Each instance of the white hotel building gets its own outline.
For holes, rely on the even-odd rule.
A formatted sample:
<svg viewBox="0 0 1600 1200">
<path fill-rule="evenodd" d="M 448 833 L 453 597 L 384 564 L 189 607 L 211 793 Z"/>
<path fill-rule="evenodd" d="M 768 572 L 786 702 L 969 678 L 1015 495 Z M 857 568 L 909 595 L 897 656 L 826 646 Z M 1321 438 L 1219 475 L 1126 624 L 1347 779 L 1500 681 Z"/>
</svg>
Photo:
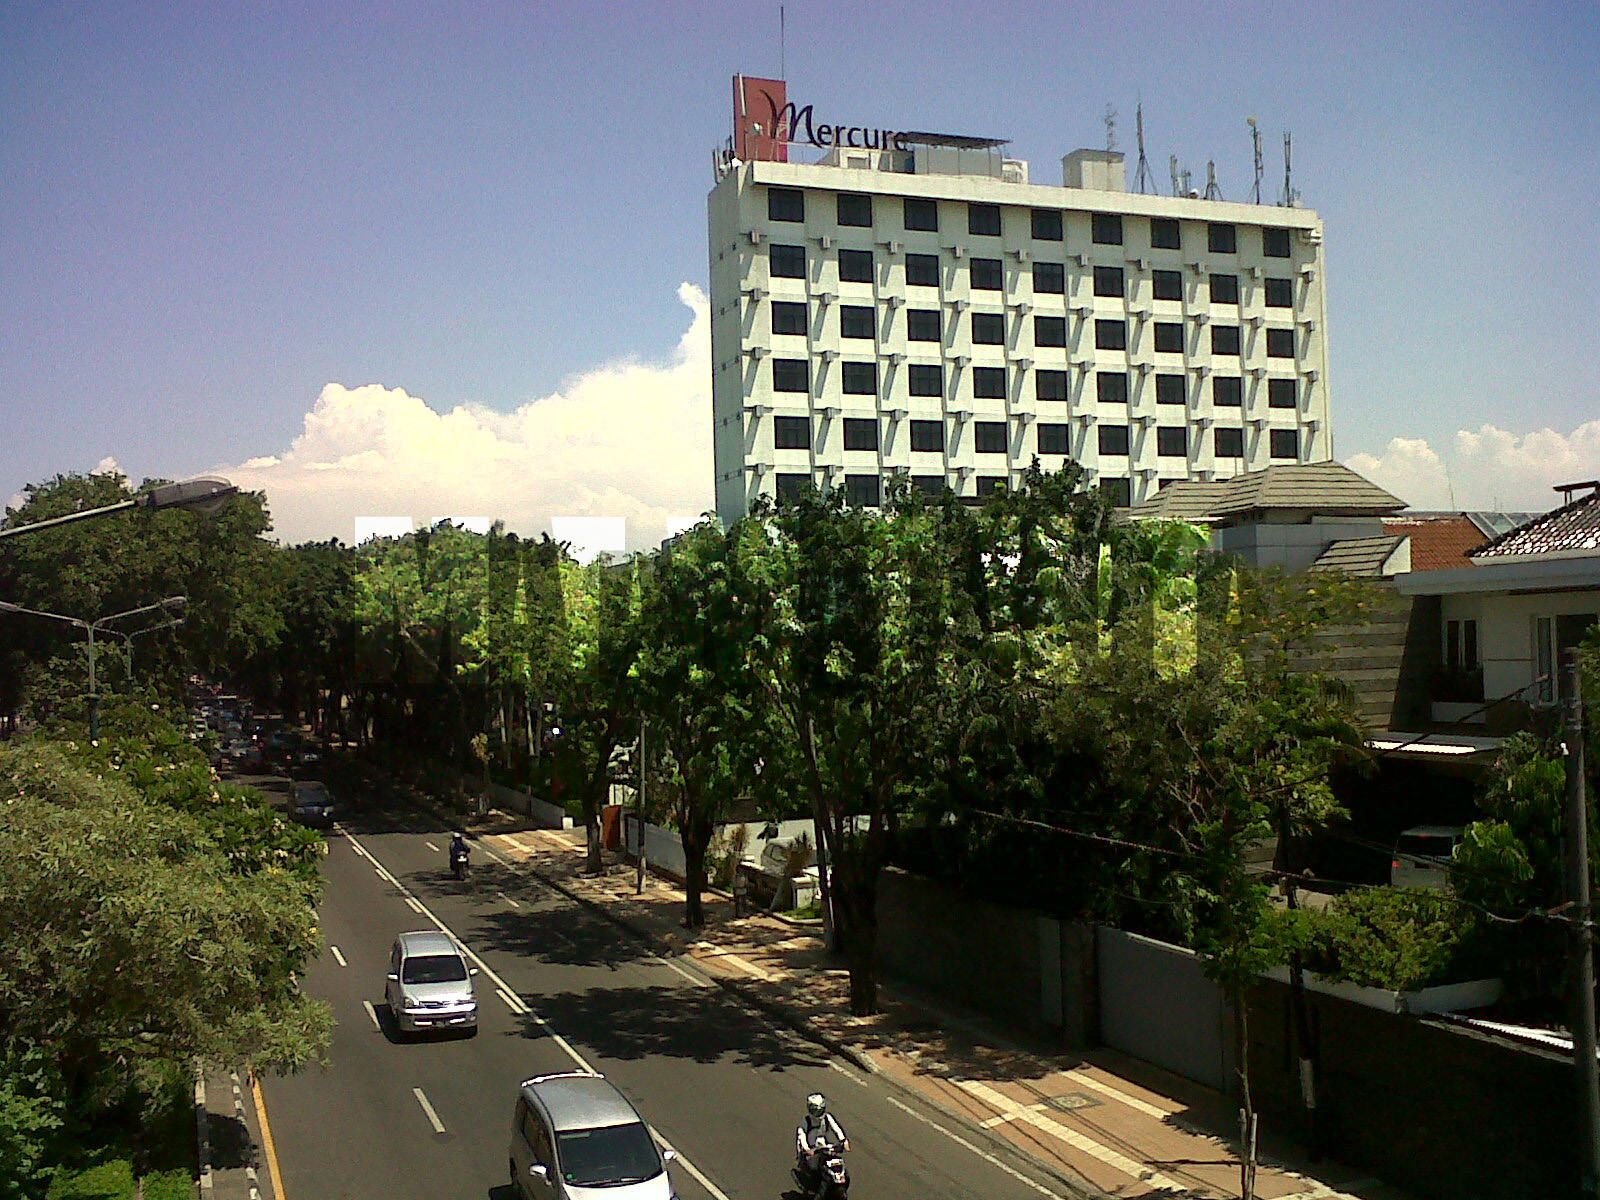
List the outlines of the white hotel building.
<svg viewBox="0 0 1600 1200">
<path fill-rule="evenodd" d="M 1015 479 L 1035 458 L 1051 471 L 1073 460 L 1122 504 L 1142 501 L 1170 481 L 1222 479 L 1277 463 L 1331 459 L 1321 221 L 1307 209 L 1130 193 L 1120 152 L 1081 150 L 1064 157 L 1062 186 L 1031 184 L 1026 163 L 1002 157 L 997 140 L 818 126 L 812 142 L 869 140 L 891 148 L 831 146 L 817 163 L 786 162 L 793 121 L 774 123 L 788 138 L 761 141 L 758 123 L 741 139 L 737 128 L 709 199 L 716 505 L 725 522 L 742 515 L 758 495 L 783 496 L 805 486 L 844 487 L 852 504 L 879 504 L 885 478 L 900 472 L 924 489 L 979 497 Z"/>
</svg>

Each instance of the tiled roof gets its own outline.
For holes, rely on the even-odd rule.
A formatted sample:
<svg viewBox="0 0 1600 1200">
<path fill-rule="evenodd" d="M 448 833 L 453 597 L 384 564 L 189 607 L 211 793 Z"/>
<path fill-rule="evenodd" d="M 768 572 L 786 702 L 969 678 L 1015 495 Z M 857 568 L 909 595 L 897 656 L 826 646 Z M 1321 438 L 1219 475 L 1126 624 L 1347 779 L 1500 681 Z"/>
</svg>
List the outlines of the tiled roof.
<svg viewBox="0 0 1600 1200">
<path fill-rule="evenodd" d="M 1600 556 L 1600 489 L 1541 516 L 1498 537 L 1471 553 L 1470 558 L 1476 562 L 1561 552 L 1592 553 Z"/>
<path fill-rule="evenodd" d="M 1419 517 L 1402 515 L 1383 519 L 1383 528 L 1390 534 L 1409 536 L 1411 540 L 1411 570 L 1418 571 L 1458 568 L 1470 565 L 1468 552 L 1483 545 L 1488 539 L 1475 522 L 1466 515 Z"/>
<path fill-rule="evenodd" d="M 1176 520 L 1204 523 L 1209 520 L 1223 493 L 1226 483 L 1222 481 L 1175 481 L 1162 488 L 1157 494 L 1132 507 L 1129 512 L 1135 519 Z"/>
<path fill-rule="evenodd" d="M 1134 518 L 1224 521 L 1251 512 L 1266 510 L 1308 510 L 1320 515 L 1383 515 L 1405 508 L 1404 502 L 1337 462 L 1328 461 L 1318 463 L 1276 465 L 1221 481 L 1177 481 L 1130 510 Z"/>
<path fill-rule="evenodd" d="M 1400 535 L 1385 535 L 1381 536 L 1334 541 L 1310 566 L 1310 570 L 1339 570 L 1354 576 L 1375 578 L 1382 576 L 1384 564 L 1405 539 Z"/>
</svg>

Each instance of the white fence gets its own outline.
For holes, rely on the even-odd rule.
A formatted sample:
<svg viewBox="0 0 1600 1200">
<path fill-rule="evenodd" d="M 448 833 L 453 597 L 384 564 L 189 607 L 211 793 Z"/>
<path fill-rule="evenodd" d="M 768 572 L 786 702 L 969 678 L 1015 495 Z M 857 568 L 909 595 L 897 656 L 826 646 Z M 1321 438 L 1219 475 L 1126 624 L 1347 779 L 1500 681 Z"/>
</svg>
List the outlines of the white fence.
<svg viewBox="0 0 1600 1200">
<path fill-rule="evenodd" d="M 496 784 L 489 784 L 484 790 L 483 795 L 490 805 L 522 813 L 541 828 L 570 829 L 574 827 L 574 820 L 559 806 L 520 791 Z"/>
</svg>

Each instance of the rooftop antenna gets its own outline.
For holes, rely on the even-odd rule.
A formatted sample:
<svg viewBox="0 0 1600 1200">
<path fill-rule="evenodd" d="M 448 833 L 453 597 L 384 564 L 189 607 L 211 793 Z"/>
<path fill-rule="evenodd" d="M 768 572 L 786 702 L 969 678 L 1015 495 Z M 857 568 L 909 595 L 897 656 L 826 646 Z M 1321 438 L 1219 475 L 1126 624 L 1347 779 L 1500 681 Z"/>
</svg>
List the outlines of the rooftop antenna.
<svg viewBox="0 0 1600 1200">
<path fill-rule="evenodd" d="M 1280 203 L 1283 207 L 1295 207 L 1299 194 L 1292 189 L 1292 135 L 1286 131 L 1283 136 L 1284 170 L 1284 188 Z"/>
<path fill-rule="evenodd" d="M 1181 173 L 1178 159 L 1176 155 L 1169 155 L 1169 167 L 1173 197 L 1179 197 L 1185 194 L 1180 188 Z"/>
<path fill-rule="evenodd" d="M 785 7 L 780 4 L 780 69 L 779 78 L 787 81 L 786 64 L 786 20 Z"/>
<path fill-rule="evenodd" d="M 1263 160 L 1261 136 L 1257 120 L 1253 115 L 1246 119 L 1251 132 L 1253 148 L 1254 177 L 1253 196 L 1253 204 L 1261 205 L 1261 187 L 1263 175 Z"/>
<path fill-rule="evenodd" d="M 1204 196 L 1206 200 L 1221 201 L 1223 196 L 1217 181 L 1215 164 L 1214 160 L 1208 160 L 1207 167 L 1207 183 Z"/>
<path fill-rule="evenodd" d="M 1146 155 L 1142 109 L 1142 101 L 1136 107 L 1136 135 L 1138 150 L 1138 162 L 1135 182 L 1137 191 L 1144 195 L 1155 190 L 1152 173 Z"/>
<path fill-rule="evenodd" d="M 1104 113 L 1103 119 L 1106 129 L 1106 151 L 1112 151 L 1116 149 L 1116 124 L 1118 113 L 1111 104 L 1107 103 Z"/>
</svg>

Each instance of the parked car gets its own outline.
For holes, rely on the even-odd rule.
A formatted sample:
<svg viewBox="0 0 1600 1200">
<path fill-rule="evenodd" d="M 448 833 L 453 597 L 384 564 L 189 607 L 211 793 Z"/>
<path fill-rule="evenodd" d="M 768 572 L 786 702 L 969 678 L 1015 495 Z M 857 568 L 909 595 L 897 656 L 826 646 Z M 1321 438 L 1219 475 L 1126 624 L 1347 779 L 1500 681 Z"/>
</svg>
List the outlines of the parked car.
<svg viewBox="0 0 1600 1200">
<path fill-rule="evenodd" d="M 404 1034 L 447 1029 L 475 1030 L 478 1022 L 478 1008 L 472 978 L 478 970 L 469 967 L 457 943 L 446 933 L 431 930 L 401 933 L 392 946 L 385 996 L 398 1031 Z"/>
<path fill-rule="evenodd" d="M 1448 867 L 1464 835 L 1464 828 L 1459 826 L 1423 825 L 1403 830 L 1397 839 L 1392 856 L 1390 884 L 1396 887 L 1443 889 L 1448 888 Z"/>
<path fill-rule="evenodd" d="M 674 1193 L 665 1166 L 677 1156 L 672 1150 L 661 1152 L 641 1116 L 615 1086 L 595 1072 L 576 1071 L 535 1076 L 521 1083 L 515 1107 L 510 1146 L 511 1184 L 517 1200 L 571 1200 L 603 1196 L 608 1200 L 672 1200 Z"/>
<path fill-rule="evenodd" d="M 296 819 L 310 825 L 326 825 L 332 822 L 334 811 L 334 805 L 327 785 L 320 780 L 295 781 L 291 786 L 291 812 Z"/>
</svg>

